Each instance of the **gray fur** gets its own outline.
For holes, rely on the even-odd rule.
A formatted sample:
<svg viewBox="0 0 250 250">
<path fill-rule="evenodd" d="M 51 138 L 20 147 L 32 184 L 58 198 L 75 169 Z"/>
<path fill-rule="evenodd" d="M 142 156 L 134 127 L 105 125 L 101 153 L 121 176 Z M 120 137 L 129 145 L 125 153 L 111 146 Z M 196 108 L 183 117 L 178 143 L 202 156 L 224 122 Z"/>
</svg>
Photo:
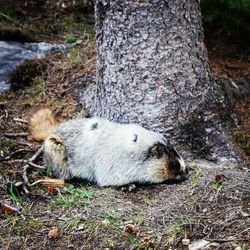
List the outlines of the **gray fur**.
<svg viewBox="0 0 250 250">
<path fill-rule="evenodd" d="M 177 152 L 173 157 L 165 151 L 161 157 L 151 155 L 150 149 L 159 143 L 163 145 L 167 148 L 172 147 L 161 134 L 147 130 L 138 125 L 132 124 L 120 124 L 111 122 L 97 117 L 92 118 L 87 118 L 71 120 L 58 125 L 45 141 L 44 159 L 45 165 L 51 165 L 57 177 L 64 179 L 69 179 L 73 177 L 83 178 L 95 182 L 100 186 L 121 185 L 135 182 L 146 183 L 159 183 L 171 178 L 179 178 L 184 176 L 187 170 L 184 162 Z M 180 167 L 175 176 L 166 176 L 171 166 L 171 162 L 178 163 Z M 173 168 L 171 173 L 175 172 Z"/>
</svg>

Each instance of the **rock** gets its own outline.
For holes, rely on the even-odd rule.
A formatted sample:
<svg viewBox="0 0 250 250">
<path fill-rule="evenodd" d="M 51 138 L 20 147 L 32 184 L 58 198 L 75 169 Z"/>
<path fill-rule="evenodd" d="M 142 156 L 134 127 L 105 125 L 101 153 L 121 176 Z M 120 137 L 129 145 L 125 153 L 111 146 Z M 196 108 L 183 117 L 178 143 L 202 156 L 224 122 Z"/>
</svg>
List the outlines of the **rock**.
<svg viewBox="0 0 250 250">
<path fill-rule="evenodd" d="M 183 239 L 182 242 L 183 245 L 188 246 L 190 243 L 190 239 Z"/>
<path fill-rule="evenodd" d="M 217 248 L 221 245 L 220 244 L 216 242 L 211 242 L 213 243 L 210 243 L 203 249 L 206 250 L 204 249 L 208 250 L 215 249 L 219 249 Z"/>
<path fill-rule="evenodd" d="M 205 213 L 209 210 L 206 208 L 205 208 L 201 211 L 204 213 Z"/>
<path fill-rule="evenodd" d="M 188 246 L 188 250 L 199 250 L 207 246 L 210 242 L 205 240 L 199 240 L 194 242 Z"/>
<path fill-rule="evenodd" d="M 9 83 L 11 74 L 15 69 L 17 65 L 27 60 L 35 58 L 41 58 L 47 55 L 60 50 L 65 49 L 69 47 L 68 45 L 55 45 L 42 42 L 43 43 L 26 43 L 12 42 L 8 42 L 0 41 L 0 92 L 9 89 Z"/>
</svg>

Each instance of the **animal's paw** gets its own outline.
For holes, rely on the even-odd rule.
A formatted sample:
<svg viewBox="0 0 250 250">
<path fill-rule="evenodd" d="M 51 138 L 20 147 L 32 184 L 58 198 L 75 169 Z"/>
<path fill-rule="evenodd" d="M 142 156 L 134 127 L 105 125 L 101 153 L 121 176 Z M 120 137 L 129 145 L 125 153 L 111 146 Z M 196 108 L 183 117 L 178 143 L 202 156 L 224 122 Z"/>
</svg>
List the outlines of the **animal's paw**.
<svg viewBox="0 0 250 250">
<path fill-rule="evenodd" d="M 117 191 L 118 190 L 125 192 L 135 192 L 137 187 L 135 184 L 128 184 L 126 185 L 117 187 Z"/>
</svg>

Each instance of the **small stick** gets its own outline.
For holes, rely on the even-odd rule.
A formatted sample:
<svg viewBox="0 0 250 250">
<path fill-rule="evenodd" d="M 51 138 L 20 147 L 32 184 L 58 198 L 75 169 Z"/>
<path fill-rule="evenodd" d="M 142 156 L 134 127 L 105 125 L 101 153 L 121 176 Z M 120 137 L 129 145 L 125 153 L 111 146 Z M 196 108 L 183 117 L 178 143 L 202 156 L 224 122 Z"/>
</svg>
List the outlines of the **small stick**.
<svg viewBox="0 0 250 250">
<path fill-rule="evenodd" d="M 28 121 L 23 119 L 17 118 L 12 119 L 16 122 L 28 124 Z"/>
<path fill-rule="evenodd" d="M 41 179 L 34 182 L 29 186 L 35 186 L 33 185 L 40 184 L 46 186 L 50 186 L 52 185 L 56 187 L 62 188 L 66 185 L 65 184 L 64 180 L 60 179 L 44 178 L 46 179 Z"/>
<path fill-rule="evenodd" d="M 15 142 L 20 145 L 25 146 L 31 147 L 33 144 L 25 142 L 19 141 Z"/>
<path fill-rule="evenodd" d="M 10 155 L 5 157 L 4 160 L 9 160 L 16 154 L 23 152 L 29 152 L 30 150 L 23 148 L 25 149 L 19 149 L 10 154 Z"/>
<path fill-rule="evenodd" d="M 205 237 L 205 240 L 213 242 L 224 242 L 239 241 L 247 241 L 250 239 L 232 239 L 234 238 L 230 239 L 212 239 L 208 238 L 207 240 Z"/>
<path fill-rule="evenodd" d="M 43 166 L 41 166 L 32 162 L 28 161 L 27 163 L 31 166 L 36 168 L 44 170 L 46 168 Z"/>
<path fill-rule="evenodd" d="M 27 169 L 29 168 L 29 164 L 25 164 L 23 167 L 23 172 L 22 177 L 24 181 L 24 184 L 29 186 L 30 185 L 29 180 L 27 176 Z"/>
<path fill-rule="evenodd" d="M 8 160 L 7 158 L 8 163 L 12 164 L 19 163 L 25 163 L 26 161 L 27 160 L 20 159 Z M 5 159 L 4 158 L 4 160 L 5 160 Z"/>
<path fill-rule="evenodd" d="M 8 116 L 8 111 L 5 109 L 4 108 L 5 113 L 5 117 L 7 120 Z"/>
<path fill-rule="evenodd" d="M 16 208 L 6 204 L 3 204 L 2 207 L 5 208 L 9 209 L 9 210 L 14 212 L 18 214 L 25 220 L 26 220 L 26 217 L 23 215 L 22 210 L 21 208 Z"/>
<path fill-rule="evenodd" d="M 21 132 L 23 133 L 5 133 L 4 136 L 9 137 L 24 137 L 28 136 L 29 133 L 25 132 Z"/>
<path fill-rule="evenodd" d="M 27 171 L 30 166 L 29 164 L 36 160 L 42 152 L 43 151 L 43 147 L 42 145 L 28 161 L 28 163 L 23 166 L 23 172 L 22 177 L 24 181 L 25 184 L 29 186 L 30 186 L 30 184 L 29 180 L 27 176 Z"/>
</svg>

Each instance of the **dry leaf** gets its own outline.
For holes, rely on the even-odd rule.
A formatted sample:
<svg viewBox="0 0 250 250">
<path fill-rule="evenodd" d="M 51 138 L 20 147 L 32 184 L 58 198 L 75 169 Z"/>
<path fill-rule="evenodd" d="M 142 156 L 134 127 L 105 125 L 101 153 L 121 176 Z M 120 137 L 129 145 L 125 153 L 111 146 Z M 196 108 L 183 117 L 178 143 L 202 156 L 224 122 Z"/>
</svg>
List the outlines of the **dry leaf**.
<svg viewBox="0 0 250 250">
<path fill-rule="evenodd" d="M 49 231 L 48 235 L 49 239 L 57 239 L 59 237 L 59 233 L 58 228 L 54 227 L 51 227 L 53 228 Z"/>
<path fill-rule="evenodd" d="M 58 191 L 55 185 L 52 185 L 48 186 L 48 192 L 53 195 L 55 195 L 59 192 Z"/>
<path fill-rule="evenodd" d="M 12 214 L 14 212 L 10 207 L 3 205 L 2 207 L 1 205 L 1 210 L 3 214 Z"/>
<path fill-rule="evenodd" d="M 153 248 L 155 248 L 155 244 L 154 240 L 151 239 L 149 235 L 145 234 L 143 238 L 143 242 L 146 242 L 148 247 L 151 248 L 155 249 Z"/>
<path fill-rule="evenodd" d="M 218 183 L 222 181 L 222 175 L 216 175 L 215 178 L 215 182 L 216 182 Z"/>
<path fill-rule="evenodd" d="M 65 184 L 64 180 L 58 179 L 47 178 L 39 180 L 38 180 L 31 184 L 31 186 L 33 186 L 37 184 L 40 184 L 48 187 L 53 185 L 54 186 L 59 188 L 63 188 L 65 185 Z"/>
<path fill-rule="evenodd" d="M 130 234 L 134 236 L 135 238 L 136 234 L 137 236 L 138 230 L 133 224 L 127 224 L 125 228 L 125 231 Z"/>
</svg>

